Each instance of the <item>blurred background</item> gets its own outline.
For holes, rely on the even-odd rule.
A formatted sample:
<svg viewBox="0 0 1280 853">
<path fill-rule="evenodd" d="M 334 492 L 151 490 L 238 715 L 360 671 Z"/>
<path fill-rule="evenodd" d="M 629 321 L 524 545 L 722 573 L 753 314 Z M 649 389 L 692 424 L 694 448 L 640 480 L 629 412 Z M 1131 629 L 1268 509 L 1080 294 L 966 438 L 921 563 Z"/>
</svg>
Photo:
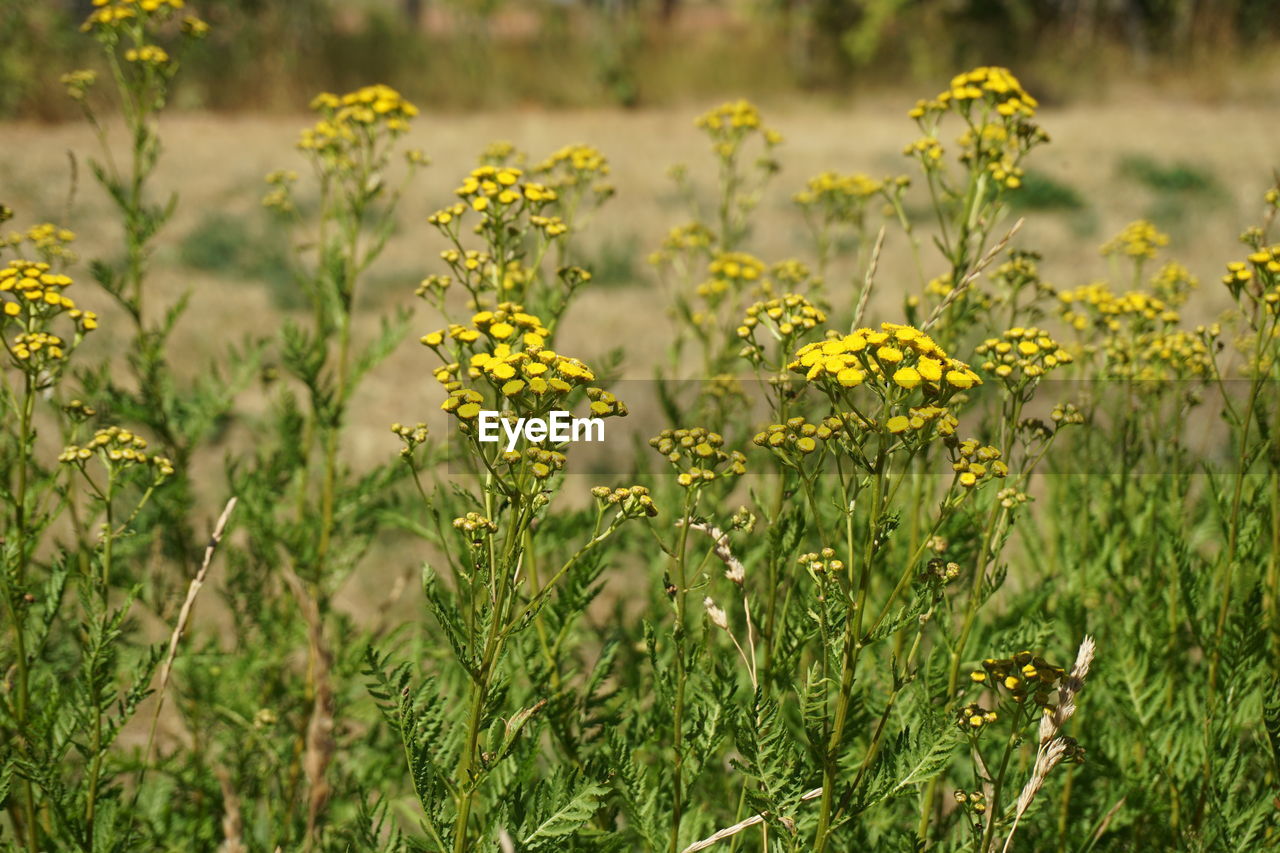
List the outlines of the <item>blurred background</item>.
<svg viewBox="0 0 1280 853">
<path fill-rule="evenodd" d="M 907 87 L 980 63 L 1012 66 L 1044 101 L 1092 98 L 1138 83 L 1184 88 L 1195 97 L 1262 98 L 1277 91 L 1275 38 L 1280 27 L 1280 4 L 1272 0 L 212 0 L 190 5 L 214 25 L 209 40 L 187 60 L 179 83 L 178 106 L 222 110 L 297 109 L 317 88 L 348 89 L 375 79 L 397 87 L 413 100 L 456 111 L 518 106 L 570 107 L 663 105 L 721 96 L 780 97 L 795 93 L 843 98 L 888 87 Z M 0 0 L 0 115 L 53 119 L 73 114 L 50 70 L 80 63 L 93 52 L 75 29 L 91 7 L 91 0 Z"/>
</svg>

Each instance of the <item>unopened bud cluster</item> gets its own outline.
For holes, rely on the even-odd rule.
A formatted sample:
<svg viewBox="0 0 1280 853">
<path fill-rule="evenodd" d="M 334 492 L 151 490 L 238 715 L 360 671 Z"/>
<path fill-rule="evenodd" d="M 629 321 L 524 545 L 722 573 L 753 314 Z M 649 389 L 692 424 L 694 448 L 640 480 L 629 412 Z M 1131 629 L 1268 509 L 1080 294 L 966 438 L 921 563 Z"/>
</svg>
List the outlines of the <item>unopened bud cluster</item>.
<svg viewBox="0 0 1280 853">
<path fill-rule="evenodd" d="M 617 506 L 621 508 L 624 514 L 629 517 L 637 517 L 642 516 L 653 517 L 658 514 L 658 509 L 651 497 L 647 488 L 639 485 L 628 487 L 621 487 L 613 489 L 603 486 L 594 487 L 590 493 L 604 506 Z"/>
<path fill-rule="evenodd" d="M 98 430 L 84 446 L 68 445 L 58 457 L 59 462 L 81 466 L 95 455 L 99 455 L 110 468 L 116 469 L 136 465 L 148 465 L 154 468 L 158 476 L 162 478 L 175 474 L 171 460 L 163 456 L 151 456 L 146 451 L 147 441 L 125 429 L 114 427 Z"/>
</svg>

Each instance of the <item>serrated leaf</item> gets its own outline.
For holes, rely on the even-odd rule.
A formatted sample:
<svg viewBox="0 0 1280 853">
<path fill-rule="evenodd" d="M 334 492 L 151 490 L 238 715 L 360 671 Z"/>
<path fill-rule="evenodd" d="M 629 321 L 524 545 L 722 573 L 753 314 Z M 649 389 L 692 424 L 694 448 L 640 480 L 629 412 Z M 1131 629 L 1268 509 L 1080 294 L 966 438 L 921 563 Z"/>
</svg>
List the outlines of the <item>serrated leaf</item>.
<svg viewBox="0 0 1280 853">
<path fill-rule="evenodd" d="M 536 850 L 553 841 L 573 834 L 594 815 L 598 798 L 608 790 L 604 785 L 589 783 L 579 789 L 569 800 L 541 822 L 533 831 L 520 840 L 520 844 L 530 850 Z"/>
</svg>

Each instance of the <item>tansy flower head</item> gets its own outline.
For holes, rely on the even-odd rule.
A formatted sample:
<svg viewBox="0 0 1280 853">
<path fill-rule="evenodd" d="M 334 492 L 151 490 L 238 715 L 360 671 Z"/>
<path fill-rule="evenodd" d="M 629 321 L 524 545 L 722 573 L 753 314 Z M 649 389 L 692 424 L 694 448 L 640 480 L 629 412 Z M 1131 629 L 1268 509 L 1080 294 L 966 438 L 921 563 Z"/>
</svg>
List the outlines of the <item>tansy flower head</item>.
<svg viewBox="0 0 1280 853">
<path fill-rule="evenodd" d="M 920 389 L 929 398 L 944 398 L 959 390 L 972 388 L 982 381 L 966 364 L 950 357 L 930 337 L 913 327 L 884 322 L 879 330 L 863 328 L 846 335 L 830 332 L 826 340 L 807 344 L 799 349 L 794 360 L 787 365 L 790 370 L 803 375 L 808 382 L 822 384 L 834 391 L 851 389 L 866 383 L 882 396 L 895 395 L 904 390 Z"/>
<path fill-rule="evenodd" d="M 809 216 L 816 216 L 826 220 L 847 222 L 861 219 L 870 200 L 881 193 L 884 183 L 861 173 L 841 174 L 833 172 L 823 172 L 808 180 L 804 189 L 794 195 L 793 200 Z"/>
<path fill-rule="evenodd" d="M 708 266 L 708 279 L 698 286 L 697 294 L 710 302 L 714 303 L 727 294 L 737 294 L 761 280 L 765 273 L 765 264 L 754 256 L 739 252 L 722 252 L 716 254 Z"/>
<path fill-rule="evenodd" d="M 758 361 L 764 357 L 762 339 L 772 338 L 780 343 L 788 352 L 800 338 L 826 321 L 826 314 L 803 297 L 794 293 L 788 293 L 783 296 L 755 303 L 748 307 L 736 333 L 746 342 L 741 354 L 746 358 Z"/>
<path fill-rule="evenodd" d="M 1158 250 L 1168 245 L 1169 237 L 1157 229 L 1151 222 L 1144 220 L 1137 220 L 1128 224 L 1122 231 L 1101 247 L 1101 251 L 1104 256 L 1120 254 L 1139 260 L 1154 258 Z"/>
<path fill-rule="evenodd" d="M 988 338 L 976 348 L 977 354 L 986 358 L 981 367 L 985 371 L 993 373 L 1008 385 L 1020 387 L 1028 381 L 1038 379 L 1047 372 L 1073 361 L 1073 357 L 1043 330 L 1035 327 L 1017 327 L 1007 330 L 1000 338 Z"/>
<path fill-rule="evenodd" d="M 998 691 L 1005 691 L 1017 704 L 1030 701 L 1044 712 L 1051 712 L 1050 692 L 1066 674 L 1063 668 L 1052 664 L 1028 651 L 1022 651 L 1009 658 L 1003 659 L 988 658 L 982 662 L 982 671 L 973 673 L 971 677 L 974 682 Z"/>
</svg>

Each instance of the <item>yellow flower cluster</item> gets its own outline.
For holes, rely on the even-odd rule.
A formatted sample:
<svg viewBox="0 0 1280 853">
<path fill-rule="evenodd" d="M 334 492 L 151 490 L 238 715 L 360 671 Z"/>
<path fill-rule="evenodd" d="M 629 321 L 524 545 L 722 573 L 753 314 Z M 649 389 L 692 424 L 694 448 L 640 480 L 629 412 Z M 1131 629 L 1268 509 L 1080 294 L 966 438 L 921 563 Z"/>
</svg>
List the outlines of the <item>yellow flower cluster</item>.
<svg viewBox="0 0 1280 853">
<path fill-rule="evenodd" d="M 1027 379 L 1035 379 L 1061 365 L 1070 363 L 1074 360 L 1071 354 L 1065 350 L 1042 329 L 1035 327 L 1017 327 L 1006 330 L 1000 338 L 988 338 L 976 348 L 976 353 L 986 359 L 981 366 L 983 370 L 993 373 L 1010 384 L 1016 385 Z"/>
<path fill-rule="evenodd" d="M 466 358 L 466 376 L 473 380 L 482 380 L 506 401 L 525 411 L 547 411 L 554 408 L 575 388 L 583 388 L 596 379 L 594 373 L 580 360 L 558 354 L 544 346 L 548 331 L 537 316 L 525 312 L 522 305 L 503 303 L 492 311 L 480 311 L 472 318 L 473 328 L 456 324 L 423 336 L 420 341 L 438 352 L 446 363 L 435 370 L 435 377 L 450 395 L 441 407 L 464 422 L 474 419 L 483 407 L 486 398 L 480 391 L 465 386 L 460 378 L 462 368 L 461 359 Z M 593 417 L 625 416 L 628 408 L 611 393 L 592 387 L 585 390 Z M 445 352 L 447 341 L 457 345 L 453 352 Z M 490 348 L 478 350 L 470 345 L 479 344 Z"/>
<path fill-rule="evenodd" d="M 299 177 L 296 171 L 288 170 L 277 170 L 267 174 L 264 179 L 266 183 L 274 188 L 264 196 L 261 203 L 263 207 L 287 214 L 295 211 L 291 190 L 292 185 L 297 182 Z"/>
<path fill-rule="evenodd" d="M 538 447 L 527 447 L 523 453 L 516 451 L 504 451 L 499 459 L 510 468 L 515 468 L 523 462 L 527 462 L 529 471 L 536 480 L 545 480 L 564 468 L 566 461 L 566 456 L 558 451 L 545 449 Z"/>
<path fill-rule="evenodd" d="M 433 274 L 423 278 L 415 290 L 415 295 L 421 298 L 440 298 L 452 284 L 452 279 L 449 275 Z"/>
<path fill-rule="evenodd" d="M 77 258 L 68 246 L 77 239 L 74 232 L 51 223 L 43 223 L 32 227 L 24 231 L 14 231 L 0 238 L 0 250 L 9 247 L 18 247 L 25 243 L 30 244 L 43 259 L 51 263 L 55 261 L 72 264 Z"/>
<path fill-rule="evenodd" d="M 814 281 L 812 271 L 808 265 L 796 258 L 788 258 L 774 264 L 770 271 L 771 280 L 761 284 L 760 290 L 765 291 L 771 296 L 773 292 L 773 286 L 775 282 L 794 292 L 807 283 L 812 281 L 818 285 L 821 281 Z"/>
<path fill-rule="evenodd" d="M 981 379 L 967 364 L 949 357 L 931 338 L 913 327 L 886 322 L 877 330 L 863 328 L 843 337 L 831 332 L 827 340 L 808 344 L 797 351 L 795 360 L 787 366 L 791 371 L 805 375 L 807 381 L 821 383 L 834 390 L 854 388 L 866 382 L 884 395 L 895 388 L 908 389 L 921 388 L 927 395 L 944 398 L 955 390 L 971 388 L 982 383 Z"/>
<path fill-rule="evenodd" d="M 1105 256 L 1120 254 L 1136 259 L 1149 259 L 1155 257 L 1159 249 L 1169 245 L 1169 236 L 1161 232 L 1151 222 L 1144 220 L 1137 220 L 1130 223 L 1118 234 L 1101 247 L 1101 253 Z"/>
<path fill-rule="evenodd" d="M 860 215 L 868 200 L 881 193 L 884 183 L 861 173 L 841 174 L 827 171 L 819 174 L 808 180 L 804 189 L 793 196 L 793 201 L 802 208 L 835 219 L 849 219 Z"/>
<path fill-rule="evenodd" d="M 501 217 L 501 212 L 526 201 L 535 208 L 555 200 L 557 196 L 555 190 L 539 183 L 521 181 L 523 170 L 513 167 L 482 166 L 472 171 L 454 193 L 475 211 Z"/>
<path fill-rule="evenodd" d="M 175 470 L 171 461 L 167 457 L 149 455 L 146 451 L 147 441 L 126 429 L 113 426 L 108 428 L 97 430 L 92 438 L 84 446 L 68 445 L 57 458 L 59 462 L 83 467 L 84 463 L 96 455 L 112 470 L 135 465 L 150 465 L 159 478 L 171 476 Z"/>
<path fill-rule="evenodd" d="M 488 144 L 481 152 L 478 158 L 479 165 L 483 166 L 487 165 L 498 167 L 510 165 L 523 166 L 527 158 L 525 154 L 509 141 L 503 140 L 497 140 Z"/>
<path fill-rule="evenodd" d="M 13 260 L 5 267 L 0 269 L 0 294 L 13 293 L 17 301 L 0 300 L 3 317 L 18 317 L 26 314 L 28 322 L 36 320 L 44 322 L 65 311 L 74 322 L 79 332 L 84 333 L 97 328 L 97 316 L 94 312 L 78 309 L 74 301 L 65 295 L 64 290 L 72 284 L 72 279 L 66 275 L 52 272 L 48 262 L 34 262 L 23 260 Z"/>
<path fill-rule="evenodd" d="M 471 511 L 460 517 L 454 518 L 452 522 L 453 528 L 466 534 L 473 546 L 478 548 L 487 536 L 494 534 L 498 531 L 498 526 L 488 518 L 477 512 Z"/>
<path fill-rule="evenodd" d="M 999 719 L 997 711 L 991 710 L 986 710 L 976 703 L 969 703 L 958 710 L 957 724 L 963 729 L 976 731 L 995 722 Z M 970 796 L 961 791 L 957 791 L 956 796 L 957 802 L 966 803 L 972 798 L 977 797 L 976 802 L 981 802 L 982 796 L 981 792 L 976 792 Z M 982 810 L 986 810 L 984 805 Z"/>
<path fill-rule="evenodd" d="M 815 575 L 820 575 L 836 573 L 843 571 L 845 567 L 843 561 L 836 559 L 836 551 L 828 546 L 817 552 L 810 552 L 802 554 L 797 557 L 797 562 L 811 573 Z"/>
<path fill-rule="evenodd" d="M 949 583 L 960 576 L 961 568 L 959 564 L 953 561 L 946 561 L 939 557 L 934 557 L 928 561 L 924 575 L 931 576 L 944 583 Z"/>
<path fill-rule="evenodd" d="M 66 87 L 67 95 L 74 100 L 83 101 L 89 89 L 96 83 L 97 75 L 93 70 L 82 69 L 62 74 L 59 81 Z"/>
<path fill-rule="evenodd" d="M 957 474 L 960 485 L 966 488 L 973 488 L 981 482 L 993 478 L 1005 478 L 1009 472 L 1007 466 L 1001 459 L 1001 451 L 993 446 L 983 446 L 975 439 L 967 439 L 956 444 L 953 450 L 952 468 Z"/>
<path fill-rule="evenodd" d="M 125 51 L 124 58 L 128 62 L 154 66 L 161 66 L 167 64 L 170 60 L 169 54 L 162 48 L 156 45 L 144 45 L 137 48 L 130 48 Z"/>
<path fill-rule="evenodd" d="M 1207 331 L 1196 333 L 1175 329 L 1164 331 L 1143 333 L 1131 336 L 1119 335 L 1109 337 L 1102 346 L 1107 358 L 1106 372 L 1108 376 L 1146 381 L 1211 377 L 1213 373 L 1213 361 L 1208 341 L 1215 337 Z"/>
<path fill-rule="evenodd" d="M 34 245 L 37 251 L 46 258 L 60 258 L 70 262 L 75 261 L 75 256 L 67 248 L 76 238 L 75 233 L 70 229 L 58 227 L 52 223 L 43 223 L 29 228 L 25 236 L 27 241 Z"/>
<path fill-rule="evenodd" d="M 997 267 L 991 278 L 1003 287 L 1006 302 L 1024 290 L 1034 290 L 1038 296 L 1053 298 L 1057 295 L 1054 287 L 1041 278 L 1039 268 L 1040 254 L 1032 251 L 1011 250 L 1009 260 Z"/>
<path fill-rule="evenodd" d="M 1026 503 L 1031 499 L 1029 495 L 1012 487 L 999 490 L 996 495 L 997 500 L 1004 509 L 1012 509 Z"/>
<path fill-rule="evenodd" d="M 517 335 L 527 347 L 540 347 L 550 333 L 537 316 L 527 313 L 521 305 L 505 301 L 491 311 L 485 310 L 473 315 L 472 322 L 478 332 L 473 333 L 464 326 L 453 324 L 446 329 L 424 335 L 420 340 L 426 345 L 436 348 L 443 343 L 445 335 L 467 343 L 474 342 L 482 332 L 495 342 L 507 342 Z"/>
<path fill-rule="evenodd" d="M 65 343 L 61 337 L 45 332 L 18 333 L 9 349 L 11 356 L 19 362 L 39 362 L 65 359 Z"/>
<path fill-rule="evenodd" d="M 655 517 L 660 512 L 651 497 L 648 488 L 638 485 L 628 487 L 610 488 L 602 486 L 592 488 L 591 493 L 602 507 L 615 506 L 620 508 L 624 517 Z"/>
<path fill-rule="evenodd" d="M 933 424 L 933 434 L 945 437 L 952 436 L 959 422 L 946 408 L 932 405 L 909 408 L 907 415 L 895 415 L 885 420 L 885 428 L 892 434 L 897 435 L 910 432 L 920 432 Z"/>
<path fill-rule="evenodd" d="M 591 187 L 598 196 L 612 195 L 613 189 L 610 185 L 597 182 L 611 173 L 607 158 L 597 148 L 583 144 L 574 144 L 562 148 L 552 154 L 535 168 L 536 173 L 547 176 L 547 183 L 553 187 L 562 189 Z"/>
<path fill-rule="evenodd" d="M 96 29 L 100 30 L 115 27 L 126 21 L 139 17 L 148 18 L 166 16 L 177 10 L 181 10 L 185 5 L 184 0 L 91 0 L 95 9 L 82 25 L 81 29 L 86 32 Z"/>
<path fill-rule="evenodd" d="M 1022 185 L 1023 173 L 1020 159 L 1033 147 L 1049 138 L 1033 120 L 1038 104 L 1007 69 L 998 67 L 981 67 L 954 77 L 948 89 L 931 100 L 919 100 L 909 113 L 926 135 L 905 147 L 904 154 L 919 160 L 927 174 L 942 169 L 944 152 L 938 137 L 938 122 L 946 112 L 954 112 L 963 118 L 968 128 L 957 140 L 961 150 L 960 160 L 973 171 L 985 173 L 999 188 L 1016 189 Z"/>
<path fill-rule="evenodd" d="M 428 429 L 425 423 L 419 422 L 412 427 L 397 423 L 391 424 L 391 431 L 402 439 L 404 446 L 401 451 L 401 456 L 411 456 L 414 450 L 427 441 Z"/>
<path fill-rule="evenodd" d="M 1059 298 L 1063 320 L 1077 330 L 1083 330 L 1092 324 L 1116 333 L 1127 323 L 1159 322 L 1168 324 L 1178 322 L 1179 314 L 1162 300 L 1142 291 L 1130 291 L 1120 294 L 1114 294 L 1106 283 L 1097 282 L 1060 292 Z"/>
<path fill-rule="evenodd" d="M 384 132 L 394 137 L 407 132 L 411 119 L 418 114 L 418 109 L 388 85 L 376 84 L 340 96 L 329 92 L 320 93 L 311 102 L 311 109 L 323 116 L 314 126 L 303 131 L 298 145 L 300 149 L 328 155 L 339 155 L 370 144 L 379 133 Z"/>
<path fill-rule="evenodd" d="M 1162 299 L 1171 306 L 1177 307 L 1185 304 L 1190 291 L 1198 287 L 1199 281 L 1179 262 L 1169 261 L 1149 280 L 1152 290 L 1156 296 Z"/>
<path fill-rule="evenodd" d="M 1004 659 L 987 658 L 982 663 L 983 670 L 971 672 L 971 681 L 998 690 L 1002 688 L 1008 691 L 1015 702 L 1022 703 L 1029 697 L 1048 713 L 1053 709 L 1048 706 L 1050 690 L 1064 677 L 1066 671 L 1027 651 L 1021 651 L 1010 658 Z"/>
<path fill-rule="evenodd" d="M 910 117 L 919 119 L 931 112 L 939 112 L 952 108 L 966 115 L 972 110 L 974 104 L 980 103 L 995 110 L 1000 116 L 1033 118 L 1039 103 L 1024 90 L 1020 82 L 1007 68 L 983 66 L 958 75 L 952 78 L 949 88 L 930 101 L 920 100 L 909 112 Z"/>
<path fill-rule="evenodd" d="M 187 35 L 193 38 L 199 39 L 204 37 L 210 32 L 210 25 L 205 21 L 193 15 L 187 15 L 182 22 L 182 31 Z"/>
<path fill-rule="evenodd" d="M 761 280 L 765 273 L 765 264 L 757 258 L 749 254 L 741 252 L 719 252 L 708 265 L 709 278 L 697 287 L 698 295 L 713 302 L 726 293 L 738 293 L 752 284 Z"/>
<path fill-rule="evenodd" d="M 1021 186 L 1025 171 L 1017 164 L 1025 148 L 1019 145 L 1020 141 L 1035 143 L 1044 140 L 1044 135 L 1038 131 L 1025 138 L 1018 136 L 1003 124 L 987 123 L 980 128 L 967 130 L 958 141 L 962 149 L 961 162 L 974 164 L 988 172 L 994 181 L 1011 190 Z"/>
<path fill-rule="evenodd" d="M 803 297 L 794 293 L 788 293 L 783 296 L 755 303 L 748 307 L 736 334 L 743 338 L 752 338 L 756 329 L 762 324 L 777 338 L 786 339 L 814 328 L 818 325 L 826 322 L 826 314 Z"/>
<path fill-rule="evenodd" d="M 1280 244 L 1269 247 L 1259 248 L 1248 256 L 1246 262 L 1232 262 L 1227 264 L 1228 271 L 1222 280 L 1237 298 L 1241 292 L 1247 293 L 1251 299 L 1262 304 L 1272 314 L 1280 313 Z"/>
<path fill-rule="evenodd" d="M 727 452 L 723 450 L 724 438 L 720 434 L 698 427 L 685 429 L 666 429 L 649 441 L 650 446 L 666 457 L 678 471 L 677 480 L 679 485 L 686 488 L 718 480 L 728 476 L 736 476 L 746 473 L 745 456 L 738 451 Z"/>
<path fill-rule="evenodd" d="M 492 260 L 488 253 L 477 250 L 468 250 L 461 252 L 455 249 L 449 249 L 441 252 L 441 258 L 458 273 L 464 275 L 484 271 Z"/>
<path fill-rule="evenodd" d="M 649 263 L 655 266 L 671 262 L 680 255 L 688 253 L 708 253 L 715 237 L 708 227 L 698 222 L 694 222 L 672 228 L 664 239 L 660 248 L 649 256 Z"/>
<path fill-rule="evenodd" d="M 902 155 L 919 159 L 926 169 L 940 168 L 944 150 L 941 144 L 935 137 L 927 136 L 918 139 L 905 146 Z"/>
<path fill-rule="evenodd" d="M 752 439 L 753 445 L 770 449 L 788 458 L 793 450 L 805 456 L 821 449 L 827 441 L 844 431 L 845 424 L 839 417 L 830 416 L 815 424 L 800 415 L 789 419 L 785 424 L 771 424 L 763 431 L 756 434 Z"/>
<path fill-rule="evenodd" d="M 530 224 L 535 228 L 541 231 L 549 238 L 556 238 L 564 235 L 568 230 L 568 225 L 558 216 L 541 216 L 535 215 L 530 217 Z"/>
<path fill-rule="evenodd" d="M 695 124 L 711 138 L 713 150 L 718 157 L 725 161 L 735 158 L 746 142 L 755 135 L 760 137 L 767 155 L 761 163 L 772 163 L 767 153 L 782 142 L 782 136 L 777 131 L 764 126 L 758 109 L 746 99 L 724 103 L 697 118 Z"/>
</svg>

